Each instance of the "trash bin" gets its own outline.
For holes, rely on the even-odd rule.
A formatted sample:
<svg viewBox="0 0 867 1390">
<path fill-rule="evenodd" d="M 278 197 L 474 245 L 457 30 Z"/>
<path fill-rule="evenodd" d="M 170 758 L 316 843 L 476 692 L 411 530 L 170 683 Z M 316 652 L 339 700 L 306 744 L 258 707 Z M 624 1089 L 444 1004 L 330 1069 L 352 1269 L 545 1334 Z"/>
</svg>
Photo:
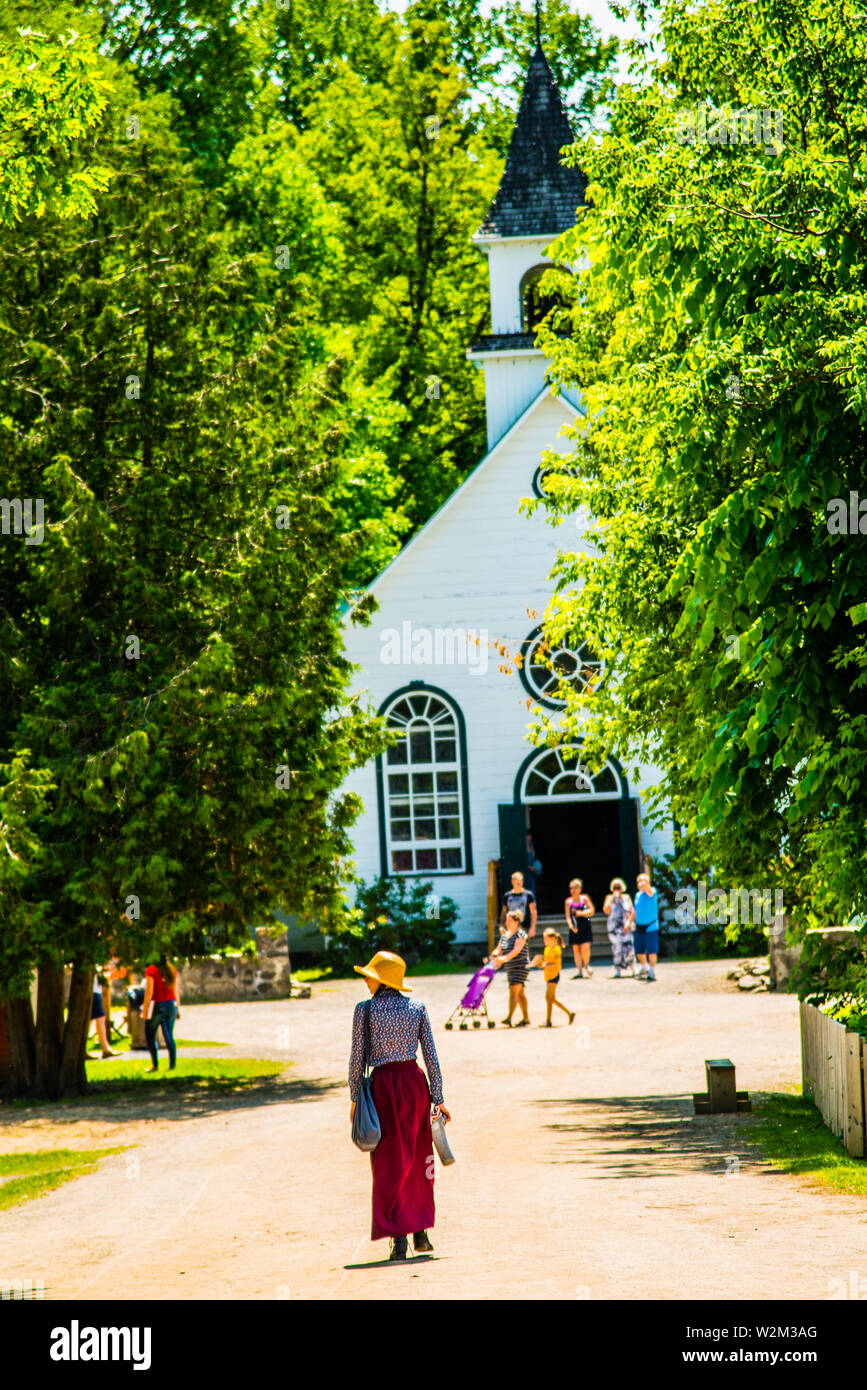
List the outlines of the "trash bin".
<svg viewBox="0 0 867 1390">
<path fill-rule="evenodd" d="M 145 1025 L 142 1014 L 145 991 L 144 987 L 130 987 L 127 991 L 127 1028 L 130 1040 L 130 1050 L 148 1050 L 145 1035 Z"/>
</svg>

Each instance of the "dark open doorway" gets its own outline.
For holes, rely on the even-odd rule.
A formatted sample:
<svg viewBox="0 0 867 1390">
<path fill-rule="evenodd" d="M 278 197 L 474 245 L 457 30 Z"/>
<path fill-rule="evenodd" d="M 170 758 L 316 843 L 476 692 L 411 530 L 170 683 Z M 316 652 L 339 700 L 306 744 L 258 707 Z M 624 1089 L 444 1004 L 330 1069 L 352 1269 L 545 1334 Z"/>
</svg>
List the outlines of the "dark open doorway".
<svg viewBox="0 0 867 1390">
<path fill-rule="evenodd" d="M 562 913 L 564 901 L 569 894 L 569 880 L 575 877 L 580 878 L 597 911 L 601 912 L 610 881 L 614 876 L 624 876 L 628 869 L 621 862 L 620 802 L 616 800 L 592 800 L 531 805 L 528 809 L 534 848 L 543 870 L 535 885 L 539 915 Z"/>
</svg>

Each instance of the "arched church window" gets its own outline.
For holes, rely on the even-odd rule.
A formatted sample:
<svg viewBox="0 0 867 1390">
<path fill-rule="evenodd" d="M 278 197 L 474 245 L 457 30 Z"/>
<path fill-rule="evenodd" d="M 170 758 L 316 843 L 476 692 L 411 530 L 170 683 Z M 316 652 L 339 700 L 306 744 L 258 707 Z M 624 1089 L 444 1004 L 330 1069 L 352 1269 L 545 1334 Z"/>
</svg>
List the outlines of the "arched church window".
<svg viewBox="0 0 867 1390">
<path fill-rule="evenodd" d="M 555 307 L 566 306 L 569 302 L 565 292 L 561 292 L 551 286 L 551 281 L 557 278 L 564 278 L 568 273 L 550 264 L 538 264 L 525 272 L 520 284 L 520 295 L 522 330 L 526 333 L 534 332 L 544 317 Z M 540 280 L 550 271 L 545 292 L 540 288 Z"/>
<path fill-rule="evenodd" d="M 463 872 L 467 867 L 466 803 L 464 781 L 465 754 L 459 712 L 442 695 L 419 689 L 395 697 L 382 711 L 390 729 L 400 732 L 400 739 L 387 749 L 383 762 L 383 813 L 388 872 L 392 874 Z"/>
<path fill-rule="evenodd" d="M 548 465 L 540 464 L 535 470 L 532 481 L 532 488 L 534 495 L 543 500 L 548 496 L 545 489 L 548 474 L 554 472 Z M 565 474 L 573 477 L 577 475 L 575 467 L 559 467 L 556 471 L 559 475 Z"/>
<path fill-rule="evenodd" d="M 526 770 L 520 790 L 520 802 L 525 803 L 541 802 L 555 798 L 574 800 L 585 797 L 610 800 L 622 797 L 622 787 L 619 775 L 609 761 L 597 773 L 593 773 L 581 762 L 579 746 L 563 745 L 553 749 L 541 750 Z"/>
<path fill-rule="evenodd" d="M 569 637 L 558 644 L 548 642 L 543 626 L 539 626 L 530 633 L 521 647 L 520 677 L 529 694 L 540 703 L 554 709 L 565 708 L 564 684 L 574 693 L 591 692 L 603 677 L 605 664 L 594 653 L 589 643 L 578 638 Z"/>
</svg>

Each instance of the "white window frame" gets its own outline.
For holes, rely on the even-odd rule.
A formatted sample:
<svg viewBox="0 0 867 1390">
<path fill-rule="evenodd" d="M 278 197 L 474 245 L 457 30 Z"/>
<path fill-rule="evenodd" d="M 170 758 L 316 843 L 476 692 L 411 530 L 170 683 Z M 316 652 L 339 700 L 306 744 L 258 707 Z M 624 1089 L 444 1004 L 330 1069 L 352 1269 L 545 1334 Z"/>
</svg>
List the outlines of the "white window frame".
<svg viewBox="0 0 867 1390">
<path fill-rule="evenodd" d="M 577 752 L 577 757 L 567 762 L 562 758 L 565 752 L 575 751 L 575 745 L 564 744 L 554 748 L 542 748 L 525 770 L 521 781 L 520 800 L 522 804 L 543 804 L 574 801 L 599 800 L 621 800 L 623 793 L 622 781 L 616 769 L 609 760 L 600 771 L 607 769 L 614 776 L 616 787 L 615 791 L 596 791 L 594 777 L 590 773 L 591 790 L 580 790 L 577 785 L 581 761 L 580 748 Z M 549 790 L 546 795 L 528 795 L 526 789 L 531 775 L 538 770 L 538 765 L 552 754 L 556 755 L 560 770 L 555 777 L 549 779 Z M 571 779 L 574 789 L 568 793 L 553 793 L 550 789 L 563 775 Z M 542 777 L 548 774 L 538 773 Z"/>
<path fill-rule="evenodd" d="M 457 711 L 441 696 L 425 690 L 410 690 L 395 697 L 387 706 L 384 716 L 390 728 L 404 727 L 407 745 L 407 762 L 398 764 L 389 762 L 388 749 L 382 757 L 383 789 L 383 810 L 388 876 L 414 877 L 465 873 L 467 860 L 463 778 L 460 729 Z M 411 761 L 410 731 L 419 725 L 429 731 L 433 761 L 421 763 Z M 406 803 L 412 835 L 410 839 L 398 840 L 392 837 L 392 807 L 395 802 Z M 417 819 L 434 819 L 435 838 L 415 838 L 416 804 L 429 801 L 433 803 L 433 816 L 421 816 Z M 447 734 L 454 744 L 455 756 L 453 760 L 441 761 L 436 758 L 436 736 Z M 457 837 L 442 837 L 439 833 L 440 818 L 458 819 L 459 833 Z M 439 792 L 436 775 L 448 772 L 456 775 L 456 791 Z M 437 868 L 416 868 L 417 854 L 425 851 L 435 851 L 437 860 Z M 456 850 L 460 852 L 460 864 L 439 868 L 441 850 Z M 432 790 L 428 792 L 414 791 L 413 777 L 426 774 L 432 777 Z M 394 867 L 393 854 L 412 852 L 412 868 L 399 869 Z M 392 779 L 403 775 L 408 777 L 407 793 L 392 791 Z M 414 711 L 412 719 L 394 716 L 394 709 L 406 701 Z M 440 810 L 441 801 L 457 802 L 457 810 Z"/>
</svg>

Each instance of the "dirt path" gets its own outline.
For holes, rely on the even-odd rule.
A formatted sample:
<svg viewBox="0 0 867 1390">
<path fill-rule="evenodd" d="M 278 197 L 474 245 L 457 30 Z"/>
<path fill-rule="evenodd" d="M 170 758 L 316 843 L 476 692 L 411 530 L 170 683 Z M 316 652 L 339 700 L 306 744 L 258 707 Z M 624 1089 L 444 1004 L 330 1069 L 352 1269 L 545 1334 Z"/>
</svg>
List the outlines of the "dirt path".
<svg viewBox="0 0 867 1390">
<path fill-rule="evenodd" d="M 690 1093 L 703 1088 L 705 1057 L 730 1056 L 736 1063 L 739 1086 L 753 1091 L 787 1089 L 799 1080 L 797 1005 L 791 996 L 749 996 L 723 985 L 725 963 L 663 965 L 657 985 L 611 980 L 603 966 L 590 982 L 565 979 L 560 992 L 580 1010 L 574 1028 L 445 1032 L 441 1025 L 460 995 L 463 977 L 426 978 L 417 986 L 434 1019 L 457 1164 L 437 1173 L 436 1258 L 400 1266 L 378 1266 L 387 1244 L 369 1242 L 369 1162 L 349 1144 L 345 1071 L 351 1011 L 361 989 L 351 981 L 316 987 L 311 1001 L 186 1007 L 181 1035 L 223 1040 L 229 1055 L 292 1057 L 291 1084 L 260 1096 L 153 1105 L 116 1109 L 56 1107 L 24 1123 L 14 1111 L 0 1122 L 0 1149 L 135 1143 L 134 1151 L 105 1160 L 97 1173 L 0 1216 L 0 1279 L 44 1279 L 47 1298 L 498 1298 L 519 1277 L 534 1298 L 826 1298 L 832 1278 L 867 1275 L 864 1234 L 865 1201 L 823 1193 L 757 1162 L 738 1135 L 748 1118 L 694 1117 Z M 543 1020 L 541 980 L 535 971 L 529 986 L 534 1024 Z M 502 1017 L 506 985 L 498 978 L 491 990 L 492 1017 Z M 159 1259 L 152 1258 L 154 1218 L 159 1221 Z"/>
</svg>

